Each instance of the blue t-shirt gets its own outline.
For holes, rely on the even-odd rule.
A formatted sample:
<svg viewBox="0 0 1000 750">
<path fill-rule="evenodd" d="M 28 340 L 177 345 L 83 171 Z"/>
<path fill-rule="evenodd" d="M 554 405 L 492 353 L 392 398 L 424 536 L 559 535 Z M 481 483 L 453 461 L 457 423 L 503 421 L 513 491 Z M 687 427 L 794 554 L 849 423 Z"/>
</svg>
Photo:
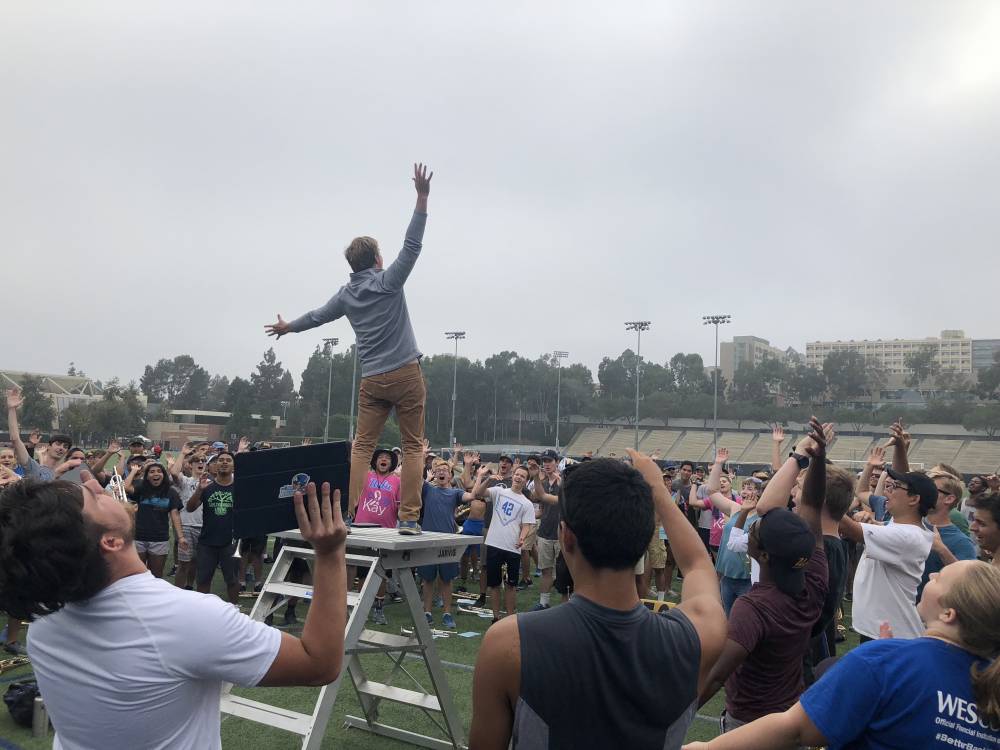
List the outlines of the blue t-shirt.
<svg viewBox="0 0 1000 750">
<path fill-rule="evenodd" d="M 463 490 L 452 488 L 443 488 L 424 482 L 422 491 L 423 519 L 420 524 L 424 531 L 449 533 L 456 533 L 457 528 L 454 518 L 454 513 L 457 506 L 461 504 L 464 494 Z"/>
<path fill-rule="evenodd" d="M 799 699 L 804 711 L 828 741 L 828 750 L 896 750 L 900 748 L 932 750 L 961 747 L 989 750 L 1000 748 L 1000 730 L 990 728 L 980 721 L 971 684 L 970 667 L 980 659 L 966 651 L 938 639 L 923 637 L 909 640 L 887 639 L 868 642 L 849 652 Z"/>
<path fill-rule="evenodd" d="M 977 556 L 975 547 L 972 542 L 957 526 L 952 524 L 937 527 L 944 544 L 958 560 L 975 560 Z M 940 572 L 944 566 L 940 556 L 932 550 L 926 560 L 923 575 L 917 590 L 916 601 L 921 600 L 923 588 L 929 580 L 930 573 Z"/>
<path fill-rule="evenodd" d="M 886 518 L 886 509 L 887 497 L 873 494 L 869 496 L 869 503 L 876 521 L 884 522 Z"/>
<path fill-rule="evenodd" d="M 728 549 L 728 543 L 732 530 L 735 526 L 739 513 L 734 513 L 724 526 L 716 564 L 716 569 L 720 576 L 737 579 L 750 579 L 749 559 L 746 553 L 734 552 Z M 760 519 L 755 513 L 744 523 L 744 530 L 748 532 L 751 527 Z"/>
</svg>

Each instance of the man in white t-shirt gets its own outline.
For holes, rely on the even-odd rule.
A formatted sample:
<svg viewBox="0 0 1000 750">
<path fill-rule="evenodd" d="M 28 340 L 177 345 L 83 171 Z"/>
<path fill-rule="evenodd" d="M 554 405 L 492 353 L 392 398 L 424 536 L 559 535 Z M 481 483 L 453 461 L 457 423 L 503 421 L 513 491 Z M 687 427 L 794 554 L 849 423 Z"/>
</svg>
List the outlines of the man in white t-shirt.
<svg viewBox="0 0 1000 750">
<path fill-rule="evenodd" d="M 181 452 L 170 465 L 170 471 L 182 503 L 180 514 L 182 533 L 188 544 L 186 549 L 178 548 L 176 556 L 177 568 L 174 585 L 193 591 L 195 565 L 195 557 L 203 523 L 203 514 L 204 506 L 200 505 L 195 511 L 187 511 L 186 506 L 187 502 L 197 489 L 201 476 L 205 473 L 206 459 L 200 452 L 192 448 L 190 443 L 185 445 Z"/>
<path fill-rule="evenodd" d="M 103 490 L 88 472 L 83 484 L 22 482 L 0 496 L 0 607 L 23 619 L 35 618 L 29 632 L 28 649 L 40 690 L 56 732 L 53 750 L 90 750 L 101 747 L 153 750 L 220 749 L 220 686 L 227 681 L 242 686 L 324 685 L 338 678 L 343 660 L 346 611 L 345 541 L 347 533 L 336 492 L 331 506 L 329 485 L 323 485 L 321 506 L 310 483 L 305 504 L 300 493 L 293 499 L 301 533 L 315 548 L 314 595 L 301 640 L 252 620 L 217 597 L 179 589 L 151 575 L 136 553 L 132 512 Z"/>
<path fill-rule="evenodd" d="M 535 523 L 534 504 L 522 493 L 529 478 L 528 469 L 522 465 L 514 469 L 510 489 L 500 486 L 486 487 L 484 481 L 479 481 L 473 491 L 474 495 L 493 504 L 492 520 L 485 539 L 487 584 L 490 594 L 494 623 L 500 619 L 500 603 L 501 567 L 506 565 L 506 586 L 504 596 L 507 615 L 516 614 L 516 591 L 521 560 L 520 549 Z"/>
<path fill-rule="evenodd" d="M 888 479 L 885 484 L 886 510 L 892 517 L 891 524 L 860 523 L 845 515 L 840 524 L 841 535 L 857 543 L 864 543 L 865 549 L 855 573 L 853 596 L 853 628 L 861 637 L 862 642 L 879 638 L 881 622 L 887 621 L 896 638 L 917 638 L 923 634 L 924 628 L 916 609 L 916 594 L 935 535 L 924 526 L 924 517 L 936 506 L 938 491 L 933 480 L 921 472 L 901 472 L 887 466 Z"/>
</svg>

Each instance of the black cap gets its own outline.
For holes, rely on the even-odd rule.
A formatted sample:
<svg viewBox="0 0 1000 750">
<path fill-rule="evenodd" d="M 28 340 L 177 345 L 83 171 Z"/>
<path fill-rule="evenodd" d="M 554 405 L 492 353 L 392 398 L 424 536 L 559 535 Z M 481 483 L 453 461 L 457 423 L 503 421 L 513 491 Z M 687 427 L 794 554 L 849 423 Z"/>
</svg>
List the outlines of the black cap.
<svg viewBox="0 0 1000 750">
<path fill-rule="evenodd" d="M 779 508 L 770 511 L 763 516 L 758 523 L 758 536 L 760 544 L 760 550 L 768 553 L 768 566 L 771 576 L 779 590 L 791 596 L 798 596 L 805 589 L 805 570 L 816 546 L 816 538 L 804 520 L 791 511 Z"/>
<path fill-rule="evenodd" d="M 916 494 L 920 496 L 919 507 L 920 515 L 925 516 L 936 506 L 938 497 L 938 490 L 933 480 L 925 474 L 920 472 L 910 472 L 904 473 L 896 471 L 890 466 L 886 466 L 885 470 L 892 479 L 906 484 L 911 494 Z"/>
<path fill-rule="evenodd" d="M 130 440 L 129 445 L 130 447 L 136 445 L 145 447 L 145 441 L 140 438 L 134 438 Z"/>
<path fill-rule="evenodd" d="M 553 449 L 548 449 L 543 451 L 541 455 L 541 460 L 553 460 L 559 462 L 560 458 L 559 454 Z"/>
<path fill-rule="evenodd" d="M 380 455 L 384 454 L 388 456 L 390 460 L 390 466 L 389 473 L 394 472 L 398 464 L 399 459 L 398 455 L 388 448 L 380 447 L 373 452 L 373 455 L 371 461 L 371 466 L 372 470 L 376 470 L 376 463 Z"/>
<path fill-rule="evenodd" d="M 508 455 L 506 454 L 502 454 L 498 457 L 497 462 L 499 463 L 506 460 L 507 461 L 511 463 L 513 463 L 513 459 Z"/>
</svg>

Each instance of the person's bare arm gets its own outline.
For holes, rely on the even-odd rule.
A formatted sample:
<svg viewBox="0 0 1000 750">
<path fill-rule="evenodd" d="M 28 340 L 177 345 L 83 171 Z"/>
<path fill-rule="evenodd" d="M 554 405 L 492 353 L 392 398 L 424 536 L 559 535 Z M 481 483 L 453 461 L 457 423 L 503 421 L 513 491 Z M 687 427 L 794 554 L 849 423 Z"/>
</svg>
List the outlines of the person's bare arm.
<svg viewBox="0 0 1000 750">
<path fill-rule="evenodd" d="M 175 509 L 170 511 L 170 520 L 175 532 L 177 542 L 179 547 L 187 550 L 189 546 L 188 540 L 184 536 L 180 518 L 180 514 L 178 510 Z"/>
<path fill-rule="evenodd" d="M 822 519 L 822 512 L 825 499 L 826 471 L 826 449 L 828 437 L 833 438 L 832 429 L 825 433 L 824 428 L 814 416 L 810 421 L 810 441 L 803 447 L 811 459 L 803 482 L 799 514 L 806 522 L 816 539 L 816 547 L 823 546 Z"/>
<path fill-rule="evenodd" d="M 862 524 L 846 515 L 841 520 L 839 524 L 839 533 L 845 538 L 856 543 L 863 543 L 864 539 Z"/>
<path fill-rule="evenodd" d="M 681 750 L 780 750 L 801 747 L 823 747 L 829 743 L 808 716 L 799 702 L 786 711 L 767 715 L 724 734 L 708 742 L 695 742 L 683 745 Z"/>
<path fill-rule="evenodd" d="M 313 595 L 300 639 L 283 632 L 277 656 L 259 686 L 326 685 L 336 680 L 341 671 L 344 655 L 345 624 L 347 616 L 347 591 L 345 546 L 348 530 L 342 516 L 339 490 L 334 491 L 332 501 L 329 482 L 322 485 L 322 502 L 318 501 L 315 483 L 307 484 L 305 501 L 300 491 L 295 493 L 293 501 L 303 539 L 311 544 L 315 553 L 312 580 Z"/>
<path fill-rule="evenodd" d="M 659 468 L 652 459 L 630 448 L 629 454 L 635 467 L 651 487 L 657 515 L 662 523 L 678 566 L 683 573 L 680 608 L 691 621 L 697 631 L 701 645 L 699 685 L 703 685 L 708 678 L 711 667 L 722 650 L 726 635 L 726 617 L 722 608 L 718 580 L 713 563 L 698 534 L 678 507 L 671 499 Z"/>
<path fill-rule="evenodd" d="M 865 465 L 856 486 L 855 496 L 862 504 L 868 504 L 871 493 L 869 489 L 871 475 L 875 468 L 884 466 L 885 449 L 877 445 L 871 449 Z"/>
<path fill-rule="evenodd" d="M 698 704 L 699 708 L 709 701 L 722 687 L 728 678 L 748 657 L 749 652 L 739 644 L 732 640 L 727 638 L 718 659 L 714 662 L 705 681 L 699 687 Z"/>
<path fill-rule="evenodd" d="M 514 712 L 514 702 L 520 691 L 520 647 L 517 616 L 502 619 L 486 631 L 476 661 L 473 683 L 473 710 L 469 738 L 469 748 L 473 750 L 507 750 L 511 741 Z"/>
<path fill-rule="evenodd" d="M 194 512 L 201 505 L 203 492 L 212 482 L 210 476 L 204 475 L 199 480 L 197 488 L 186 503 L 186 510 L 189 512 Z"/>
<path fill-rule="evenodd" d="M 878 480 L 876 486 L 874 494 L 878 496 L 885 496 L 885 484 L 888 477 L 888 472 L 883 471 Z"/>
<path fill-rule="evenodd" d="M 902 422 L 898 421 L 890 427 L 891 437 L 888 444 L 894 446 L 892 465 L 894 470 L 901 473 L 909 472 L 908 453 L 911 439 L 909 433 L 906 432 Z"/>
<path fill-rule="evenodd" d="M 472 495 L 478 499 L 486 500 L 488 493 L 487 483 L 490 473 L 488 466 L 482 465 L 477 473 L 476 482 L 472 490 Z"/>
<path fill-rule="evenodd" d="M 121 446 L 117 440 L 112 439 L 109 443 L 107 450 L 104 453 L 95 463 L 91 470 L 95 476 L 102 472 L 112 456 L 119 454 L 121 450 Z"/>
<path fill-rule="evenodd" d="M 772 509 L 786 507 L 800 470 L 796 458 L 788 457 L 768 483 L 763 492 L 757 504 L 757 514 L 762 516 Z"/>
<path fill-rule="evenodd" d="M 725 463 L 728 459 L 729 455 L 728 449 L 723 447 L 718 449 L 716 454 L 715 461 L 712 466 L 706 481 L 707 488 L 710 494 L 722 491 L 720 481 Z"/>
<path fill-rule="evenodd" d="M 23 403 L 23 395 L 18 388 L 7 389 L 6 395 L 8 410 L 8 429 L 15 454 L 18 464 L 23 467 L 28 467 L 31 458 L 20 435 L 17 410 Z"/>
<path fill-rule="evenodd" d="M 783 429 L 780 425 L 776 425 L 772 430 L 772 471 L 777 472 L 782 463 L 780 455 L 780 448 L 785 438 L 785 434 Z"/>
</svg>

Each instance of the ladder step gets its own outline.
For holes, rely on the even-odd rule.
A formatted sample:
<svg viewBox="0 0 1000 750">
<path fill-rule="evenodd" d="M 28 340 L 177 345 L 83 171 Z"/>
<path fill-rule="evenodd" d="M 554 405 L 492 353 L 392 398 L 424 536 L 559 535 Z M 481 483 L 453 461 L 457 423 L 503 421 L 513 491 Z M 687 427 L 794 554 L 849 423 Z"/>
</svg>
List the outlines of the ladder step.
<svg viewBox="0 0 1000 750">
<path fill-rule="evenodd" d="M 231 694 L 224 694 L 221 699 L 221 712 L 253 721 L 304 736 L 312 730 L 313 716 L 295 712 L 269 705 Z"/>
<path fill-rule="evenodd" d="M 365 629 L 360 635 L 358 647 L 358 651 L 367 651 L 373 646 L 378 647 L 382 650 L 405 651 L 423 651 L 426 647 L 418 642 L 416 638 L 373 630 Z M 353 649 L 349 649 L 347 653 L 352 653 Z"/>
<path fill-rule="evenodd" d="M 392 686 L 365 680 L 357 683 L 357 689 L 359 693 L 401 704 L 414 706 L 426 710 L 440 712 L 441 710 L 439 701 L 436 696 L 429 694 Z"/>
<path fill-rule="evenodd" d="M 269 582 L 264 585 L 261 593 L 273 593 L 285 596 L 294 597 L 311 600 L 313 597 L 313 589 L 312 585 L 301 584 L 289 582 Z M 356 607 L 360 599 L 360 594 L 356 592 L 351 591 L 347 593 L 347 603 L 348 607 Z"/>
</svg>

